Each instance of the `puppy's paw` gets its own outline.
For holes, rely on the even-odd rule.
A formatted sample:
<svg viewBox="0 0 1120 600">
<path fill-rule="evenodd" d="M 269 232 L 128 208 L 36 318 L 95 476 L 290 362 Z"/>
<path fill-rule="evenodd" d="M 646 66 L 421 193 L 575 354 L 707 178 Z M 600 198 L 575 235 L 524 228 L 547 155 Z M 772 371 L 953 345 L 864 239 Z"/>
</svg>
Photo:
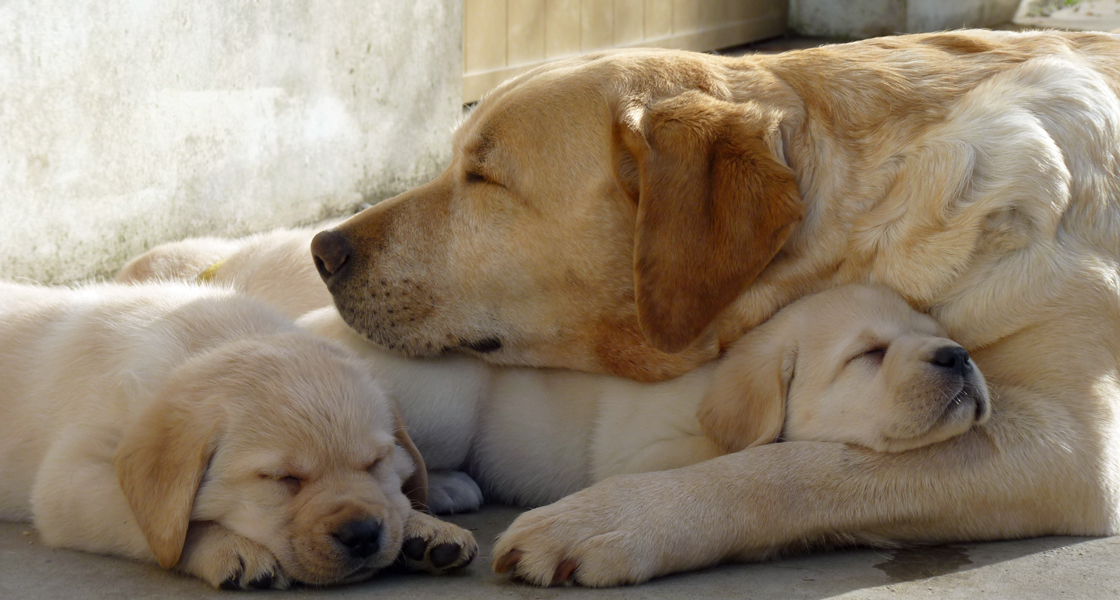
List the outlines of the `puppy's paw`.
<svg viewBox="0 0 1120 600">
<path fill-rule="evenodd" d="M 430 471 L 428 475 L 428 508 L 435 514 L 451 514 L 478 511 L 483 501 L 483 495 L 477 483 L 466 473 L 459 471 Z"/>
<path fill-rule="evenodd" d="M 472 533 L 456 525 L 413 510 L 405 524 L 402 548 L 399 560 L 402 565 L 410 570 L 434 573 L 442 573 L 465 567 L 471 563 L 477 553 L 477 544 Z"/>
<path fill-rule="evenodd" d="M 291 582 L 271 552 L 259 544 L 232 532 L 214 523 L 192 523 L 188 532 L 185 546 L 177 570 L 201 578 L 217 588 L 228 590 L 267 589 L 287 589 Z"/>
</svg>

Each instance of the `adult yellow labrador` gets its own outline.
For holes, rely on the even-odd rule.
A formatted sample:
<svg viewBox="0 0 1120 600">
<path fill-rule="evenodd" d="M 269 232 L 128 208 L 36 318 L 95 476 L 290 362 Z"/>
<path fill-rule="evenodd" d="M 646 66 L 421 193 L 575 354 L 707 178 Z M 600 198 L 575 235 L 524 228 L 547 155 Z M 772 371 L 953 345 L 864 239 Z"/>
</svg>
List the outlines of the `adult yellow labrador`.
<svg viewBox="0 0 1120 600">
<path fill-rule="evenodd" d="M 801 442 L 761 446 L 675 471 L 613 478 L 517 519 L 496 547 L 495 568 L 535 583 L 622 584 L 727 560 L 754 559 L 805 545 L 991 539 L 1050 534 L 1111 534 L 1120 526 L 1120 103 L 1120 37 L 1099 33 L 965 31 L 878 39 L 777 55 L 730 58 L 669 51 L 608 52 L 546 65 L 506 83 L 485 98 L 456 132 L 453 164 L 434 181 L 376 206 L 317 237 L 312 250 L 339 309 L 351 326 L 386 347 L 417 356 L 463 347 L 498 362 L 604 371 L 652 381 L 692 370 L 787 303 L 816 290 L 864 280 L 885 283 L 940 321 L 969 351 L 990 382 L 993 415 L 986 425 L 936 445 L 887 455 L 841 444 Z M 737 423 L 705 418 L 709 431 L 731 433 L 733 448 Z"/>
</svg>

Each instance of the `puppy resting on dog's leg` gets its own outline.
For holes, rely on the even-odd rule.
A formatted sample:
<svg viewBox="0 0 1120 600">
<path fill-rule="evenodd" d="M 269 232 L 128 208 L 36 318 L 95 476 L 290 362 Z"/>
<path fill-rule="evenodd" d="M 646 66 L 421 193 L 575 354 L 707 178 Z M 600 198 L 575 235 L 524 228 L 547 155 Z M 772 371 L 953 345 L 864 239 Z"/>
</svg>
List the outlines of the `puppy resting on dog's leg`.
<svg viewBox="0 0 1120 600">
<path fill-rule="evenodd" d="M 498 367 L 460 357 L 407 359 L 378 348 L 347 327 L 333 307 L 318 310 L 298 319 L 299 325 L 351 348 L 386 385 L 395 389 L 422 450 L 433 455 L 464 443 L 465 464 L 448 466 L 467 469 L 492 500 L 521 505 L 544 505 L 614 475 L 671 469 L 704 461 L 724 453 L 779 440 L 841 442 L 893 453 L 941 442 L 985 423 L 991 413 L 985 380 L 962 347 L 947 338 L 935 319 L 913 310 L 901 297 L 884 287 L 849 284 L 797 300 L 734 344 L 720 360 L 663 383 L 643 383 L 612 376 L 562 370 Z"/>
<path fill-rule="evenodd" d="M 3 520 L 32 520 L 45 544 L 130 557 L 174 568 L 224 588 L 286 587 L 291 580 L 325 585 L 362 580 L 396 560 L 407 541 L 410 566 L 435 572 L 468 564 L 477 549 L 470 532 L 413 510 L 401 486 L 423 501 L 423 481 L 405 480 L 425 469 L 388 400 L 362 364 L 338 346 L 299 331 L 291 322 L 251 299 L 224 290 L 178 284 L 49 288 L 0 283 L 0 516 Z"/>
</svg>

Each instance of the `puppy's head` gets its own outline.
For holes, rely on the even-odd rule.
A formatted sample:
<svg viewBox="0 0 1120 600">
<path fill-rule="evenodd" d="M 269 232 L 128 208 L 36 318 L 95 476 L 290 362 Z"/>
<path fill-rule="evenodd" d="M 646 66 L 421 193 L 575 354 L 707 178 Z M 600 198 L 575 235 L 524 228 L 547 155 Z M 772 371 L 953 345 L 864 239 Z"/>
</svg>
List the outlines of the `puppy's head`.
<svg viewBox="0 0 1120 600">
<path fill-rule="evenodd" d="M 720 353 L 711 324 L 773 258 L 804 213 L 793 172 L 785 162 L 780 129 L 785 114 L 777 108 L 784 87 L 761 69 L 692 53 L 636 51 L 595 55 L 550 64 L 505 84 L 485 98 L 455 133 L 452 165 L 433 181 L 373 207 L 315 238 L 312 254 L 341 314 L 353 328 L 381 346 L 412 356 L 431 356 L 453 348 L 475 353 L 494 363 L 570 368 L 654 381 L 678 375 Z M 732 89 L 750 90 L 738 98 Z"/>
<path fill-rule="evenodd" d="M 984 379 L 963 348 L 945 337 L 940 326 L 930 317 L 913 310 L 898 295 L 883 287 L 851 284 L 798 300 L 743 337 L 723 357 L 711 390 L 702 403 L 698 414 L 704 431 L 730 452 L 781 439 L 827 441 L 858 444 L 880 451 L 901 451 L 953 438 L 986 421 L 991 410 Z"/>
<path fill-rule="evenodd" d="M 404 522 L 411 505 L 402 488 L 416 488 L 416 500 L 423 502 L 424 486 L 407 478 L 425 469 L 387 398 L 357 363 L 330 344 L 302 334 L 286 334 L 228 344 L 189 360 L 176 370 L 160 397 L 127 428 L 115 458 L 120 484 L 159 564 L 168 568 L 179 562 L 189 521 L 212 521 L 269 549 L 292 579 L 317 584 L 358 580 L 393 562 L 400 549 Z"/>
</svg>

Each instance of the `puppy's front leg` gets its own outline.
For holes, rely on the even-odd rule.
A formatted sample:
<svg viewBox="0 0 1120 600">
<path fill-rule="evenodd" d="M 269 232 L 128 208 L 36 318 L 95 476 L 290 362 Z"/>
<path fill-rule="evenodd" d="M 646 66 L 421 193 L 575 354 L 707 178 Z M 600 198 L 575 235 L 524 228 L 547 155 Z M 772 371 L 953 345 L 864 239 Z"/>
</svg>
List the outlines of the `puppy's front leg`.
<svg viewBox="0 0 1120 600">
<path fill-rule="evenodd" d="M 477 544 L 472 533 L 451 523 L 439 519 L 413 509 L 405 523 L 402 548 L 399 560 L 402 565 L 411 570 L 441 573 L 464 567 L 470 564 L 477 553 Z"/>
<path fill-rule="evenodd" d="M 127 557 L 147 562 L 156 562 L 145 536 L 136 521 L 118 481 L 112 458 L 116 443 L 115 437 L 107 432 L 74 428 L 60 432 L 40 464 L 31 495 L 32 519 L 45 545 Z"/>
<path fill-rule="evenodd" d="M 33 521 L 45 544 L 54 547 L 62 547 L 127 557 L 154 564 L 155 559 L 146 537 L 137 523 L 119 482 L 113 459 L 117 441 L 112 432 L 74 429 L 62 432 L 41 463 L 32 494 Z M 214 586 L 237 589 L 260 587 L 288 587 L 289 579 L 280 570 L 275 558 L 262 546 L 211 523 L 192 523 L 188 530 L 185 546 L 176 569 L 203 579 Z"/>
<path fill-rule="evenodd" d="M 249 589 L 286 589 L 291 582 L 271 552 L 259 544 L 211 522 L 196 522 L 190 524 L 181 559 L 174 569 L 201 578 L 217 588 L 234 590 Z"/>
</svg>

